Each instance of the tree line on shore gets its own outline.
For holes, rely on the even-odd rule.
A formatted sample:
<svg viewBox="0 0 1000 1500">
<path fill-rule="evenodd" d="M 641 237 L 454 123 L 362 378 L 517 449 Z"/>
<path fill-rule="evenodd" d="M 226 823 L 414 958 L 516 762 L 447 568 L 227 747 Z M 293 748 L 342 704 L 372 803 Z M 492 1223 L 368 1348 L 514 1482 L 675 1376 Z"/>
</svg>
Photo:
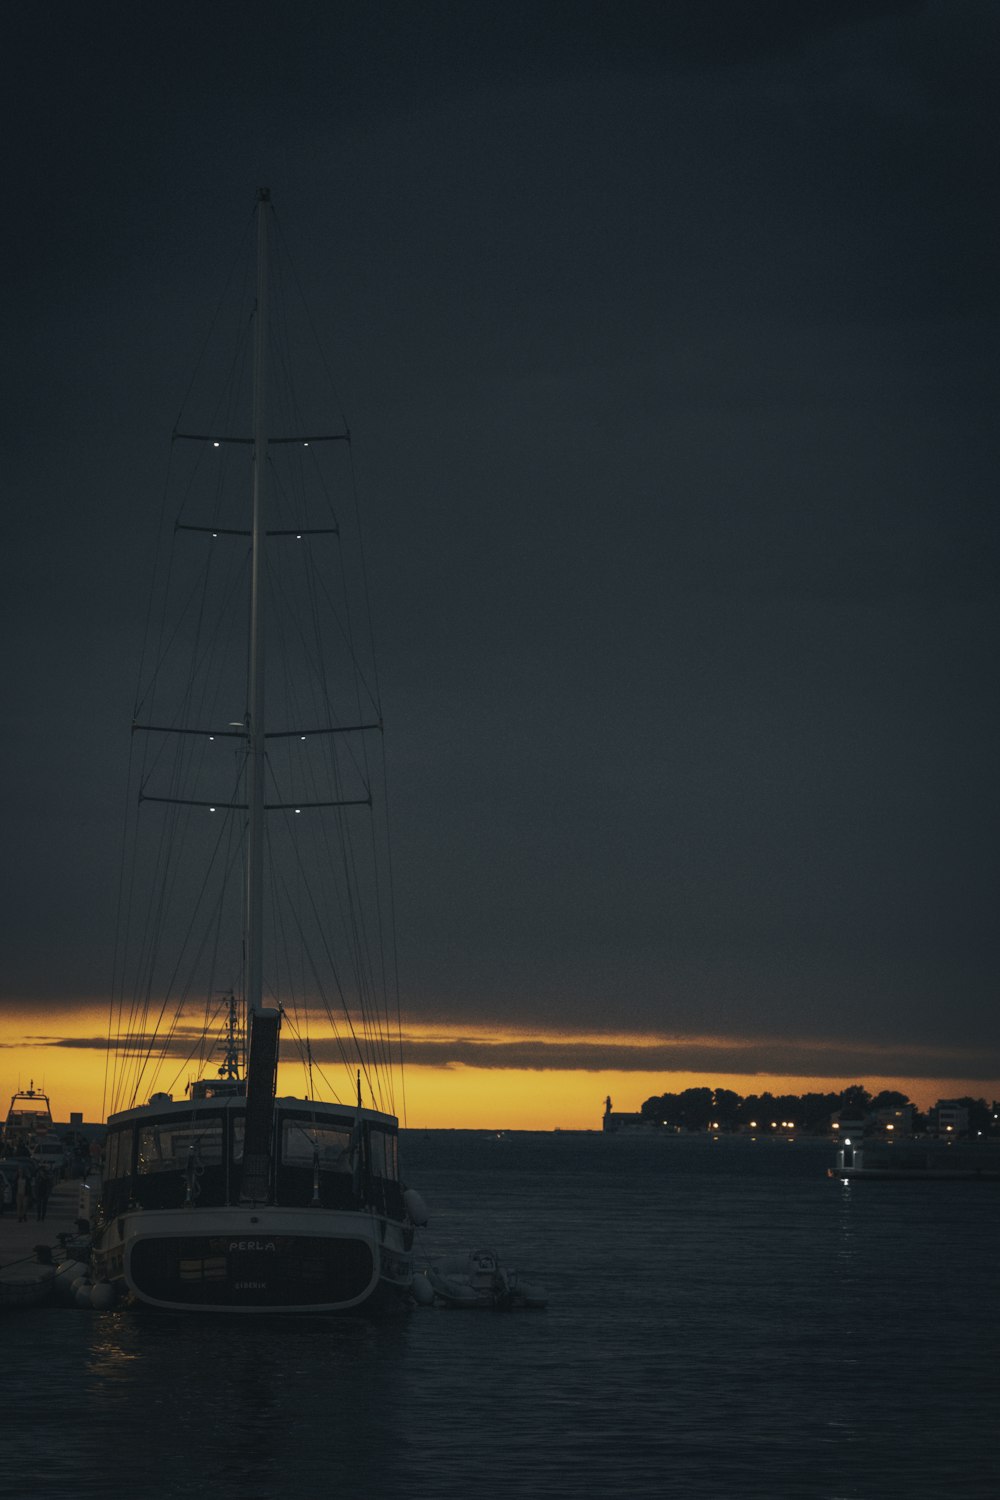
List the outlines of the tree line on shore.
<svg viewBox="0 0 1000 1500">
<path fill-rule="evenodd" d="M 912 1108 L 913 1129 L 918 1132 L 932 1128 L 935 1109 L 922 1113 L 904 1093 L 896 1090 L 883 1090 L 873 1095 L 862 1084 L 853 1084 L 837 1092 L 775 1095 L 768 1092 L 743 1096 L 729 1089 L 698 1087 L 648 1098 L 641 1106 L 641 1116 L 651 1124 L 679 1130 L 702 1131 L 715 1128 L 723 1132 L 754 1128 L 761 1133 L 792 1127 L 798 1132 L 823 1134 L 830 1129 L 831 1120 L 843 1113 L 865 1117 L 883 1110 Z M 970 1133 L 992 1134 L 995 1124 L 990 1107 L 985 1100 L 966 1097 L 950 1101 L 968 1108 Z"/>
</svg>

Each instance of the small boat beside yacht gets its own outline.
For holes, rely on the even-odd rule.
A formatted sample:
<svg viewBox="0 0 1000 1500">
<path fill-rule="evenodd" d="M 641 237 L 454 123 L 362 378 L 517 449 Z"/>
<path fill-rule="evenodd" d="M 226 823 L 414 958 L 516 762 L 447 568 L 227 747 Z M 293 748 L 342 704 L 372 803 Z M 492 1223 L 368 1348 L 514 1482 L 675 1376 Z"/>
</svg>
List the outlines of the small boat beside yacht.
<svg viewBox="0 0 1000 1500">
<path fill-rule="evenodd" d="M 420 1306 L 438 1305 L 451 1308 L 505 1311 L 521 1308 L 545 1308 L 548 1301 L 546 1290 L 537 1283 L 526 1281 L 517 1270 L 502 1265 L 494 1249 L 474 1249 L 466 1255 L 439 1257 L 434 1259 L 414 1277 L 413 1295 Z"/>
</svg>

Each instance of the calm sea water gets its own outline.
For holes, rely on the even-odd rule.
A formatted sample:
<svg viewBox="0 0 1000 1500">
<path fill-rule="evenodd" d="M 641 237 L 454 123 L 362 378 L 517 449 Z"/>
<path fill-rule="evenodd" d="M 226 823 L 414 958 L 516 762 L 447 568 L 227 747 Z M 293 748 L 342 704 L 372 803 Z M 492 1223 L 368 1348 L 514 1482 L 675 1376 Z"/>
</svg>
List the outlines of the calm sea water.
<svg viewBox="0 0 1000 1500">
<path fill-rule="evenodd" d="M 230 1324 L 53 1309 L 8 1316 L 0 1326 L 0 1497 L 210 1496 L 215 1500 L 262 1500 L 290 1496 L 495 1500 L 508 1496 L 835 1500 L 995 1500 L 1000 1493 L 997 1451 L 999 1185 L 833 1182 L 823 1175 L 832 1152 L 824 1143 L 557 1135 L 410 1134 L 405 1141 L 405 1171 L 433 1212 L 423 1248 L 441 1254 L 486 1243 L 550 1291 L 547 1311 L 504 1314 L 421 1309 L 381 1323 L 352 1319 Z"/>
</svg>

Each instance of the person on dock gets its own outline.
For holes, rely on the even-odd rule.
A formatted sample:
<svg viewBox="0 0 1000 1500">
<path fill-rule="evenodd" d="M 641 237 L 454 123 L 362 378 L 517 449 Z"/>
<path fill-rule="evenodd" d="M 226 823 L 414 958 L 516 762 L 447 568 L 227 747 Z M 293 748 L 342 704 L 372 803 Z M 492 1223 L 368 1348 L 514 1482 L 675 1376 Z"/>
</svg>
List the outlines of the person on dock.
<svg viewBox="0 0 1000 1500">
<path fill-rule="evenodd" d="M 43 1167 L 38 1173 L 34 1185 L 34 1193 L 36 1208 L 36 1217 L 40 1222 L 46 1218 L 47 1204 L 52 1185 L 52 1181 L 49 1171 Z"/>
<path fill-rule="evenodd" d="M 15 1197 L 17 1223 L 26 1222 L 29 1196 L 29 1186 L 27 1176 L 23 1169 L 18 1169 Z"/>
<path fill-rule="evenodd" d="M 0 1217 L 4 1216 L 8 1207 L 13 1206 L 13 1189 L 11 1185 L 10 1177 L 5 1173 L 0 1174 Z"/>
</svg>

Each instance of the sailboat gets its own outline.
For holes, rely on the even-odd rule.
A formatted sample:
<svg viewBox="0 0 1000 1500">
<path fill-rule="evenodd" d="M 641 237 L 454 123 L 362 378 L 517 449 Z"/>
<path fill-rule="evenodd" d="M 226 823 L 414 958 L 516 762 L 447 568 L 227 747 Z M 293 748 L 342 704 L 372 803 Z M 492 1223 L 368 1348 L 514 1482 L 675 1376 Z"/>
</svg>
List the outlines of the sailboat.
<svg viewBox="0 0 1000 1500">
<path fill-rule="evenodd" d="M 136 700 L 108 1052 L 107 1139 L 93 1243 L 94 1277 L 116 1298 L 172 1311 L 237 1314 L 358 1312 L 408 1302 L 412 1285 L 411 1245 L 426 1210 L 399 1175 L 397 1094 L 402 1066 L 388 846 L 379 760 L 383 737 L 377 678 L 363 647 L 366 599 L 359 616 L 343 555 L 354 493 L 349 430 L 319 431 L 297 394 L 290 369 L 306 344 L 283 341 L 274 251 L 285 249 L 268 190 L 260 189 L 245 237 L 245 274 L 229 277 L 235 313 L 224 339 L 221 394 L 192 425 L 183 413 L 172 435 L 170 496 L 181 454 L 180 507 L 163 509 L 168 557 L 150 594 L 150 620 Z M 301 1093 L 279 1093 L 278 1081 L 301 1069 Z M 325 463 L 330 454 L 348 458 L 338 477 Z"/>
</svg>

